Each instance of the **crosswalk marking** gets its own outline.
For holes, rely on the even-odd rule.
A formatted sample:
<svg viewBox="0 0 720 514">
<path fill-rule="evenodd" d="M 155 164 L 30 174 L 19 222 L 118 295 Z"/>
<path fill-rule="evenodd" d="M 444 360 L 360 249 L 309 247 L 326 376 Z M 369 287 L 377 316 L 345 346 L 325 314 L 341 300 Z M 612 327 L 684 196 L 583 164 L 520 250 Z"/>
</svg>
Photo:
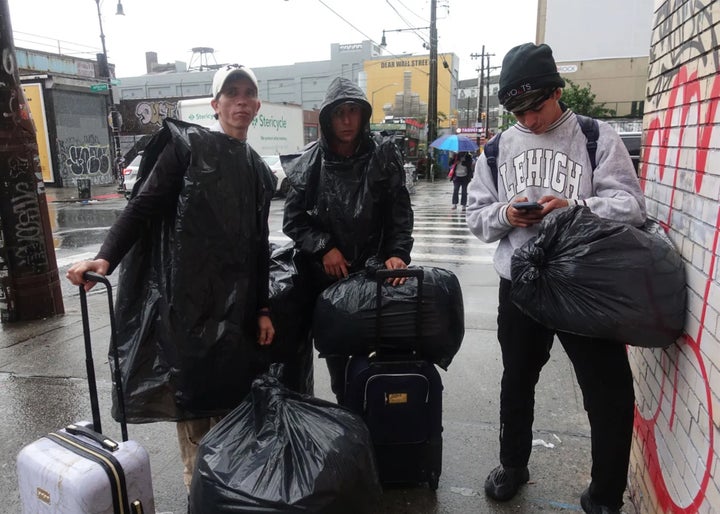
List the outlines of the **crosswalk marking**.
<svg viewBox="0 0 720 514">
<path fill-rule="evenodd" d="M 416 193 L 412 197 L 414 213 L 414 228 L 413 232 L 414 244 L 411 255 L 414 262 L 441 262 L 447 265 L 454 263 L 472 263 L 487 264 L 491 263 L 498 243 L 484 243 L 474 236 L 467 227 L 465 215 L 460 211 L 450 209 L 448 194 L 439 196 L 434 187 L 418 183 Z M 281 246 L 289 245 L 292 241 L 282 231 L 283 203 L 273 201 L 270 218 L 271 231 L 268 241 Z M 83 252 L 69 256 L 65 255 L 57 259 L 58 268 L 70 265 L 82 260 L 94 258 L 95 253 L 86 251 L 91 247 L 85 247 Z M 441 204 L 448 201 L 447 205 Z"/>
<path fill-rule="evenodd" d="M 448 239 L 458 240 L 479 241 L 476 237 L 470 234 L 430 234 L 424 233 L 421 231 L 413 230 L 413 236 L 415 240 L 422 239 L 433 239 L 437 240 Z"/>
<path fill-rule="evenodd" d="M 428 242 L 416 239 L 413 246 L 414 251 L 420 248 L 426 249 L 437 248 L 452 248 L 459 249 L 458 245 L 450 242 Z M 482 254 L 494 254 L 496 247 L 492 246 L 479 244 L 475 245 L 464 245 L 461 246 L 463 254 L 484 253 Z"/>
<path fill-rule="evenodd" d="M 411 255 L 413 262 L 421 261 L 424 262 L 441 262 L 446 264 L 459 263 L 469 263 L 492 264 L 493 260 L 493 255 L 467 255 L 445 254 L 431 254 L 421 253 L 413 251 Z"/>
</svg>

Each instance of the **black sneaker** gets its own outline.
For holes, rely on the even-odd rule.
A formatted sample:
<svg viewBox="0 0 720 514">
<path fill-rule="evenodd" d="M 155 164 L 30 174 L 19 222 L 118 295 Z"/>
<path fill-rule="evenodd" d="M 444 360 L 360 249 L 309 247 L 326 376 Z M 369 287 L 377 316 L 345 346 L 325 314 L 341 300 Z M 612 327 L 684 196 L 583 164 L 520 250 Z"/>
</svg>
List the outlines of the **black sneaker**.
<svg viewBox="0 0 720 514">
<path fill-rule="evenodd" d="M 581 498 L 581 505 L 585 513 L 590 514 L 621 514 L 620 509 L 613 509 L 606 506 L 595 503 L 592 499 L 588 488 L 582 493 Z"/>
<path fill-rule="evenodd" d="M 505 468 L 501 465 L 490 472 L 485 482 L 485 494 L 496 501 L 507 501 L 514 497 L 521 486 L 528 482 L 529 478 L 529 472 L 527 467 L 517 468 Z"/>
</svg>

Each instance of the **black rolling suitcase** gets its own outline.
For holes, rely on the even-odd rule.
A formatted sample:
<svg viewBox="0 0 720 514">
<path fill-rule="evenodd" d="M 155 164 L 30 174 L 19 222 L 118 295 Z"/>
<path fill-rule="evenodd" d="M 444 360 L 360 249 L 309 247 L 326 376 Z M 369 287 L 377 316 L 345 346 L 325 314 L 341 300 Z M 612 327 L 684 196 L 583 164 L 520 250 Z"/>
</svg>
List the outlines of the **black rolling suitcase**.
<svg viewBox="0 0 720 514">
<path fill-rule="evenodd" d="M 377 335 L 376 351 L 368 356 L 350 356 L 346 367 L 344 405 L 362 416 L 369 429 L 374 446 L 380 482 L 384 485 L 393 484 L 414 484 L 427 483 L 432 490 L 437 489 L 442 466 L 442 380 L 434 364 L 413 353 L 392 353 L 391 349 L 378 353 L 382 336 L 381 301 L 382 284 L 387 278 L 408 277 L 418 279 L 418 314 L 416 326 L 419 336 L 422 298 L 423 271 L 419 269 L 381 270 L 377 272 L 377 309 L 376 313 Z M 388 341 L 383 341 L 383 348 L 388 348 Z"/>
</svg>

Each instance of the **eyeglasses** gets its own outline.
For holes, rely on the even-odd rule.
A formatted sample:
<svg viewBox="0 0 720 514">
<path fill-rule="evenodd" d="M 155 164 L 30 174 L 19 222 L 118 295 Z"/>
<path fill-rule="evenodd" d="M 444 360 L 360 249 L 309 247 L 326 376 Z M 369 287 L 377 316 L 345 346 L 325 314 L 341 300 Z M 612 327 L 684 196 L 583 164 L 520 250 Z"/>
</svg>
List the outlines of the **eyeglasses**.
<svg viewBox="0 0 720 514">
<path fill-rule="evenodd" d="M 521 116 L 525 114 L 530 111 L 535 112 L 539 112 L 543 107 L 546 101 L 552 97 L 555 91 L 556 90 L 552 90 L 541 97 L 533 104 L 529 107 L 525 109 L 516 111 L 511 111 L 514 116 Z"/>
</svg>

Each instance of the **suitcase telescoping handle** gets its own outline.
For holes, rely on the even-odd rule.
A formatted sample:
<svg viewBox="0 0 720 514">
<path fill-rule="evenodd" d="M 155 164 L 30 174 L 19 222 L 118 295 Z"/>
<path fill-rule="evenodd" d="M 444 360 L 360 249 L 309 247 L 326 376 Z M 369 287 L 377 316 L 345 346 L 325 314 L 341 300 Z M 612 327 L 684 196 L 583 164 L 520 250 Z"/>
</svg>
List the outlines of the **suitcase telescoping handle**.
<svg viewBox="0 0 720 514">
<path fill-rule="evenodd" d="M 85 280 L 104 284 L 107 290 L 111 335 L 111 347 L 114 363 L 114 378 L 120 418 L 122 440 L 127 442 L 128 436 L 125 406 L 119 358 L 119 351 L 117 345 L 117 334 L 113 302 L 112 287 L 109 280 L 104 276 L 87 270 L 83 276 Z M 102 433 L 100 411 L 92 352 L 86 291 L 83 285 L 79 286 L 86 359 L 86 365 L 92 413 L 93 427 L 96 432 Z"/>
<path fill-rule="evenodd" d="M 387 279 L 402 278 L 417 278 L 417 298 L 416 321 L 416 337 L 420 337 L 421 333 L 422 313 L 423 282 L 424 278 L 424 272 L 422 268 L 405 268 L 403 269 L 379 269 L 374 272 L 374 277 L 377 283 L 376 296 L 376 334 L 375 343 L 376 345 L 375 352 L 377 356 L 380 348 L 380 344 L 382 325 L 382 319 L 381 315 L 382 307 L 382 285 Z"/>
</svg>

